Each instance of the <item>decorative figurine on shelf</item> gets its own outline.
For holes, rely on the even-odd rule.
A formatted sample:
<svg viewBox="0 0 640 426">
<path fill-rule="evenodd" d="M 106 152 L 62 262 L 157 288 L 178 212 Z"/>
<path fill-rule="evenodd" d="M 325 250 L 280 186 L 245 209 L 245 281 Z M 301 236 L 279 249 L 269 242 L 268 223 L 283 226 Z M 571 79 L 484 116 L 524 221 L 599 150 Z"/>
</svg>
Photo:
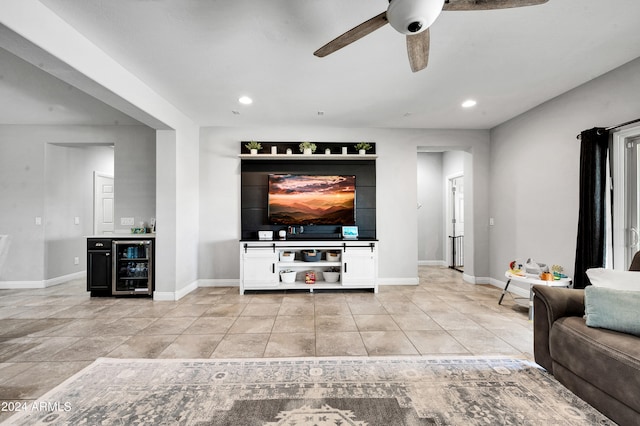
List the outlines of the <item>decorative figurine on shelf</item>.
<svg viewBox="0 0 640 426">
<path fill-rule="evenodd" d="M 368 143 L 364 142 L 359 142 L 354 146 L 357 151 L 358 151 L 360 155 L 364 155 L 367 153 L 365 152 L 369 150 L 373 147 Z"/>
<path fill-rule="evenodd" d="M 564 268 L 560 265 L 554 265 L 556 264 L 552 265 L 551 270 L 553 273 L 554 279 L 558 280 L 563 278 L 567 278 L 569 277 L 562 272 L 564 272 Z"/>
<path fill-rule="evenodd" d="M 316 151 L 317 147 L 315 143 L 305 141 L 301 143 L 300 142 L 299 147 L 300 151 L 305 155 L 310 155 Z"/>
<path fill-rule="evenodd" d="M 253 156 L 254 155 L 258 153 L 258 150 L 262 149 L 262 147 L 261 143 L 254 141 L 249 141 L 245 146 L 250 152 Z"/>
</svg>

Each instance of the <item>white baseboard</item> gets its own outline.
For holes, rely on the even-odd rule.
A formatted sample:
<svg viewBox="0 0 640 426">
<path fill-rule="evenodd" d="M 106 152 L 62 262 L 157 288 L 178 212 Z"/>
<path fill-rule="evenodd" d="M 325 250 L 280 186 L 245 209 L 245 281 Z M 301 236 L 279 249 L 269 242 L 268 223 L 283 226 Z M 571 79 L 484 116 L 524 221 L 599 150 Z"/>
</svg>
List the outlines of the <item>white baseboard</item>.
<svg viewBox="0 0 640 426">
<path fill-rule="evenodd" d="M 489 284 L 490 282 L 490 277 L 478 277 L 470 275 L 463 273 L 463 281 L 473 284 Z"/>
<path fill-rule="evenodd" d="M 446 261 L 442 260 L 419 260 L 418 263 L 419 266 L 435 266 L 446 267 L 447 265 Z"/>
<path fill-rule="evenodd" d="M 175 292 L 164 292 L 154 291 L 153 296 L 153 300 L 158 301 L 175 301 L 179 300 L 185 296 L 198 288 L 198 282 L 197 280 L 180 289 Z"/>
<path fill-rule="evenodd" d="M 381 285 L 419 285 L 419 277 L 411 277 L 409 278 L 378 278 L 378 284 Z"/>
<path fill-rule="evenodd" d="M 530 298 L 530 294 L 529 289 L 521 287 L 515 282 L 513 282 L 509 285 L 508 292 L 513 293 L 518 297 Z M 489 284 L 499 288 L 501 290 L 505 288 L 506 282 L 501 281 L 493 278 L 491 278 Z"/>
<path fill-rule="evenodd" d="M 0 289 L 41 289 L 50 287 L 78 279 L 86 278 L 86 270 L 66 275 L 45 280 L 37 281 L 0 281 Z"/>
<path fill-rule="evenodd" d="M 45 287 L 49 287 L 61 284 L 69 281 L 86 278 L 86 270 L 84 271 L 80 271 L 75 273 L 69 274 L 63 276 L 50 279 L 44 281 Z"/>
</svg>

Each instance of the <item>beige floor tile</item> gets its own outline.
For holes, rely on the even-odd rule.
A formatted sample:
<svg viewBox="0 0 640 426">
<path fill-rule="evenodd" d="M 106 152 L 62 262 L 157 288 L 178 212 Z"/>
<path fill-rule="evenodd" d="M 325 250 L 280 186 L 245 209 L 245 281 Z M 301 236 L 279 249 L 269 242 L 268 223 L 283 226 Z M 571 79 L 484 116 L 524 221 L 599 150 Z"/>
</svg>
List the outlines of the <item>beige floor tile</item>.
<svg viewBox="0 0 640 426">
<path fill-rule="evenodd" d="M 353 315 L 375 315 L 388 314 L 385 308 L 379 303 L 375 301 L 371 302 L 348 302 L 349 308 Z"/>
<path fill-rule="evenodd" d="M 92 336 L 82 338 L 53 355 L 50 360 L 53 361 L 93 361 L 100 357 L 104 357 L 117 347 L 126 341 L 130 337 L 126 336 Z"/>
<path fill-rule="evenodd" d="M 169 358 L 200 359 L 209 358 L 219 343 L 223 338 L 225 334 L 208 334 L 206 335 L 198 334 L 192 335 L 180 335 L 158 355 L 158 358 Z"/>
<path fill-rule="evenodd" d="M 423 313 L 422 314 L 414 315 L 392 314 L 391 316 L 401 329 L 405 331 L 412 330 L 443 330 L 431 317 Z"/>
<path fill-rule="evenodd" d="M 369 331 L 391 331 L 400 330 L 399 326 L 396 323 L 390 315 L 354 315 L 353 317 L 360 332 Z"/>
<path fill-rule="evenodd" d="M 421 355 L 443 355 L 447 354 L 464 355 L 471 355 L 471 352 L 468 350 L 447 332 L 440 330 L 424 330 L 420 331 L 406 331 L 405 333 L 410 340 L 417 349 Z"/>
<path fill-rule="evenodd" d="M 58 352 L 80 340 L 82 338 L 74 337 L 39 337 L 37 338 L 23 338 L 33 343 L 37 343 L 36 345 L 8 360 L 9 362 L 18 360 L 21 362 L 39 361 L 41 362 L 50 361 L 53 356 Z"/>
<path fill-rule="evenodd" d="M 401 302 L 397 302 L 383 302 L 383 306 L 388 313 L 393 314 L 418 315 L 425 313 L 417 306 L 411 302 L 405 301 Z"/>
<path fill-rule="evenodd" d="M 289 303 L 285 304 L 283 303 L 278 311 L 278 315 L 293 316 L 314 316 L 314 304 L 312 303 L 300 304 L 302 303 Z"/>
<path fill-rule="evenodd" d="M 272 331 L 274 333 L 315 333 L 315 323 L 313 315 L 301 316 L 303 315 L 277 315 Z"/>
<path fill-rule="evenodd" d="M 265 357 L 296 357 L 315 356 L 315 348 L 316 344 L 315 339 L 315 333 L 272 333 L 266 346 L 264 354 Z"/>
<path fill-rule="evenodd" d="M 318 332 L 316 334 L 316 356 L 367 356 L 367 351 L 361 338 L 360 333 L 351 331 Z"/>
<path fill-rule="evenodd" d="M 238 317 L 227 333 L 234 334 L 250 334 L 271 333 L 275 320 L 275 316 L 249 316 L 245 317 Z"/>
<path fill-rule="evenodd" d="M 263 357 L 270 334 L 267 333 L 263 334 L 227 334 L 217 346 L 210 358 L 246 358 Z"/>
<path fill-rule="evenodd" d="M 349 332 L 353 331 L 357 332 L 358 328 L 352 316 L 315 316 L 316 332 L 328 333 L 333 332 Z"/>
<path fill-rule="evenodd" d="M 24 363 L 30 367 L 2 382 L 2 400 L 16 399 L 23 400 L 36 399 L 71 376 L 92 363 L 87 361 L 67 362 L 48 362 Z"/>
<path fill-rule="evenodd" d="M 141 334 L 148 335 L 176 335 L 180 334 L 190 326 L 196 319 L 195 317 L 165 317 L 163 318 L 155 319 L 146 327 L 140 331 Z M 141 319 L 143 322 L 145 319 Z"/>
<path fill-rule="evenodd" d="M 315 315 L 322 316 L 351 316 L 352 314 L 348 304 L 345 302 L 320 302 L 322 303 L 315 302 Z"/>
<path fill-rule="evenodd" d="M 202 315 L 209 310 L 213 306 L 201 304 L 180 304 L 180 305 L 166 313 L 164 317 L 198 317 Z"/>
<path fill-rule="evenodd" d="M 226 333 L 236 320 L 236 318 L 230 317 L 199 317 L 182 333 L 191 335 L 196 334 L 222 334 Z"/>
<path fill-rule="evenodd" d="M 247 304 L 239 304 L 221 304 L 213 306 L 205 312 L 202 316 L 221 317 L 227 316 L 230 317 L 235 317 L 241 314 L 244 309 L 246 308 Z"/>
<path fill-rule="evenodd" d="M 274 316 L 278 314 L 281 305 L 272 303 L 256 303 L 252 304 L 248 304 L 240 315 L 240 316 L 244 317 L 249 316 L 268 316 L 272 315 Z"/>
<path fill-rule="evenodd" d="M 176 339 L 177 335 L 137 335 L 131 337 L 117 347 L 107 355 L 108 357 L 119 358 L 157 358 L 160 353 Z"/>
<path fill-rule="evenodd" d="M 388 355 L 418 355 L 419 353 L 403 332 L 399 331 L 370 331 L 366 332 L 361 332 L 362 339 L 368 352 L 369 356 Z"/>
<path fill-rule="evenodd" d="M 430 311 L 428 313 L 430 317 L 444 329 L 446 330 L 483 329 L 480 325 L 467 316 L 461 313 L 453 311 L 448 311 L 444 312 L 440 311 Z"/>
<path fill-rule="evenodd" d="M 459 342 L 473 354 L 479 355 L 487 354 L 485 355 L 518 355 L 522 352 L 510 345 L 489 331 L 487 330 L 482 329 L 478 330 L 452 330 L 448 332 Z"/>
</svg>

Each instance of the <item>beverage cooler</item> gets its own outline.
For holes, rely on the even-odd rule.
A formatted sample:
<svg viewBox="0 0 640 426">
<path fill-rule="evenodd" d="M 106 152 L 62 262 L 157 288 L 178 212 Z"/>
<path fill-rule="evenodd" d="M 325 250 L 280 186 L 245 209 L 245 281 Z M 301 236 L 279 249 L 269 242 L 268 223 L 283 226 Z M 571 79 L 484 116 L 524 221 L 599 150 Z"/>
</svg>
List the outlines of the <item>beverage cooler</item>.
<svg viewBox="0 0 640 426">
<path fill-rule="evenodd" d="M 113 240 L 112 245 L 113 260 L 112 267 L 112 295 L 152 295 L 153 289 L 153 245 L 152 240 L 138 240 L 125 239 L 121 240 Z"/>
</svg>

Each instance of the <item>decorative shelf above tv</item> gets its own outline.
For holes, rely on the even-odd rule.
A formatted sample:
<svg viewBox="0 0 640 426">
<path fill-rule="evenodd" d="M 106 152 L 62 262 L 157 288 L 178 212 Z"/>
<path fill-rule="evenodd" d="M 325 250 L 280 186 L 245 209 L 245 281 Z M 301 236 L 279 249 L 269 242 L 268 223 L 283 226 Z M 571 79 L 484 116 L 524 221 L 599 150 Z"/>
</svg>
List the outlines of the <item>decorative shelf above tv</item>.
<svg viewBox="0 0 640 426">
<path fill-rule="evenodd" d="M 289 160 L 364 160 L 376 159 L 378 155 L 372 154 L 366 154 L 362 155 L 358 154 L 327 154 L 321 153 L 319 154 L 313 154 L 309 155 L 299 154 L 240 154 L 239 157 L 244 160 L 280 160 L 284 159 Z"/>
<path fill-rule="evenodd" d="M 312 142 L 316 147 L 315 153 L 309 154 L 303 154 L 300 149 L 301 142 L 265 141 L 251 141 L 258 143 L 261 148 L 255 154 L 250 154 L 247 145 L 249 141 L 241 141 L 239 157 L 243 160 L 274 160 L 278 159 L 297 160 L 307 160 L 311 159 L 316 160 L 369 160 L 377 158 L 376 151 L 376 143 L 372 142 Z M 366 143 L 369 147 L 365 154 L 360 154 L 355 145 Z"/>
</svg>

